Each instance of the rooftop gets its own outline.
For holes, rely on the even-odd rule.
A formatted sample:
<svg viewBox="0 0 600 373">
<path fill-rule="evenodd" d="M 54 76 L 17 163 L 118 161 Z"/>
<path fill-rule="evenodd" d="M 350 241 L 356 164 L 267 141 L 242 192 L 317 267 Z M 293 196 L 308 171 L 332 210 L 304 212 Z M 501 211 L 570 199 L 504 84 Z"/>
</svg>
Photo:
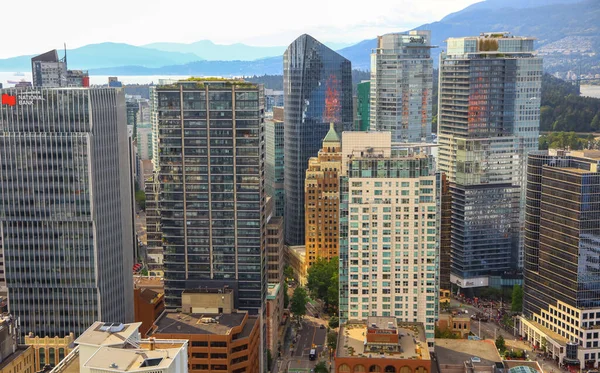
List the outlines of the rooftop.
<svg viewBox="0 0 600 373">
<path fill-rule="evenodd" d="M 435 339 L 435 353 L 440 364 L 455 365 L 463 365 L 467 361 L 471 361 L 474 365 L 485 366 L 490 366 L 501 360 L 493 340 L 486 340 L 447 339 Z M 480 362 L 474 362 L 470 359 L 474 357 L 480 358 Z"/>
<path fill-rule="evenodd" d="M 101 346 L 120 345 L 138 333 L 138 329 L 142 324 L 141 322 L 128 324 L 104 322 L 97 321 L 75 340 L 75 343 L 81 345 L 94 345 Z"/>
<path fill-rule="evenodd" d="M 535 361 L 510 360 L 503 361 L 504 367 L 508 369 L 510 373 L 533 373 L 542 372 L 542 369 L 539 364 Z"/>
<path fill-rule="evenodd" d="M 323 143 L 328 142 L 340 142 L 340 138 L 336 131 L 335 130 L 334 123 L 330 123 L 330 128 L 324 139 L 323 138 Z"/>
<path fill-rule="evenodd" d="M 153 334 L 159 333 L 168 334 L 202 334 L 229 335 L 233 328 L 242 326 L 247 313 L 238 311 L 238 313 L 222 314 L 187 314 L 175 312 L 166 312 L 155 322 L 156 328 Z M 248 319 L 248 323 L 254 319 Z"/>
<path fill-rule="evenodd" d="M 27 345 L 19 345 L 15 351 L 9 355 L 4 357 L 4 359 L 0 364 L 0 371 L 1 371 L 8 365 L 23 354 L 29 349 L 34 347 Z"/>
<path fill-rule="evenodd" d="M 280 284 L 276 284 L 270 283 L 268 285 L 267 298 L 268 300 L 275 299 L 280 289 Z"/>
<path fill-rule="evenodd" d="M 166 369 L 175 361 L 174 358 L 185 344 L 185 341 L 181 341 L 184 343 L 172 344 L 170 348 L 157 348 L 153 350 L 145 349 L 126 349 L 106 347 L 102 347 L 83 364 L 83 367 L 94 369 L 100 369 L 104 370 L 109 369 L 124 372 L 150 368 L 155 369 Z"/>
<path fill-rule="evenodd" d="M 409 359 L 430 360 L 429 353 L 422 323 L 397 323 L 394 317 L 369 317 L 367 321 L 350 321 L 341 327 L 337 351 L 337 357 L 366 357 L 379 356 L 391 359 Z M 398 337 L 396 342 L 390 343 L 396 333 Z M 368 336 L 371 341 L 367 341 Z"/>
</svg>

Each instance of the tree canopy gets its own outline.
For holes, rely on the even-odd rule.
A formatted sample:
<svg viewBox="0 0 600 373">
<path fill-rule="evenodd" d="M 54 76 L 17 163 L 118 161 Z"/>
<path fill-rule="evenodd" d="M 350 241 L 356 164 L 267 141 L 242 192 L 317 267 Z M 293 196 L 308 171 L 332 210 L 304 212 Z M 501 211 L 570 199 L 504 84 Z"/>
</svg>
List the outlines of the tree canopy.
<svg viewBox="0 0 600 373">
<path fill-rule="evenodd" d="M 292 312 L 299 322 L 306 313 L 306 305 L 309 300 L 307 293 L 305 289 L 301 287 L 297 287 L 294 291 L 293 295 L 291 299 L 291 304 L 290 311 Z"/>
<path fill-rule="evenodd" d="M 523 304 L 523 291 L 522 286 L 514 284 L 513 288 L 511 306 L 511 311 L 516 312 L 522 312 Z"/>
<path fill-rule="evenodd" d="M 307 287 L 312 297 L 322 300 L 325 304 L 327 309 L 329 307 L 335 308 L 338 306 L 339 298 L 339 292 L 338 288 L 339 282 L 339 262 L 337 257 L 335 257 L 330 260 L 320 258 L 307 270 Z"/>
</svg>

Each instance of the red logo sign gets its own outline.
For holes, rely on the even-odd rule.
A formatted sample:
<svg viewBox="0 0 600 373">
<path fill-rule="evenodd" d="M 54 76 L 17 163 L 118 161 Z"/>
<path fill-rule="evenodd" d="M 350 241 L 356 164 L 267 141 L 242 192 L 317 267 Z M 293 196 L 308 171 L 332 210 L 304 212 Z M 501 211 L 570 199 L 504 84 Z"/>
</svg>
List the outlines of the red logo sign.
<svg viewBox="0 0 600 373">
<path fill-rule="evenodd" d="M 2 94 L 1 101 L 3 105 L 15 106 L 16 104 L 16 96 L 14 96 L 6 94 Z"/>
</svg>

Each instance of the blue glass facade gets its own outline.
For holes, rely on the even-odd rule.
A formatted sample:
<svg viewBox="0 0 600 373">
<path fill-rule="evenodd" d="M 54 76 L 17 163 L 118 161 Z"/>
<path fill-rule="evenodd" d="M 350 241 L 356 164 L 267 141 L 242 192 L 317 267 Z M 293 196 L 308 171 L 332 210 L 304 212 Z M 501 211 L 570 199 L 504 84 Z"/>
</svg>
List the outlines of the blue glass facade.
<svg viewBox="0 0 600 373">
<path fill-rule="evenodd" d="M 312 37 L 305 34 L 296 39 L 288 48 L 284 55 L 284 83 L 285 131 L 284 135 L 285 161 L 284 178 L 285 200 L 285 242 L 292 245 L 300 245 L 304 243 L 304 181 L 309 158 L 317 155 L 325 136 L 329 129 L 329 123 L 335 123 L 336 131 L 340 133 L 345 130 L 351 130 L 353 120 L 351 63 L 347 60 Z"/>
</svg>

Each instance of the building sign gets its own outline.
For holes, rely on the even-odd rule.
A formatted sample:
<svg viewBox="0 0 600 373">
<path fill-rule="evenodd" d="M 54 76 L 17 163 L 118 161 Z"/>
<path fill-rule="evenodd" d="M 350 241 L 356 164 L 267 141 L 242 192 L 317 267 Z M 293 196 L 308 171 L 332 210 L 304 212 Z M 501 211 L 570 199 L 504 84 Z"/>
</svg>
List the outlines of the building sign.
<svg viewBox="0 0 600 373">
<path fill-rule="evenodd" d="M 18 102 L 20 106 L 29 106 L 33 105 L 34 102 L 39 101 L 44 101 L 44 99 L 41 93 L 36 91 L 22 91 L 24 92 L 20 92 Z"/>
<path fill-rule="evenodd" d="M 2 94 L 1 99 L 1 101 L 2 105 L 15 106 L 16 104 L 16 97 L 11 95 L 6 94 Z"/>
<path fill-rule="evenodd" d="M 421 36 L 413 37 L 411 36 L 409 39 L 409 41 L 410 43 L 425 44 L 425 38 Z"/>
<path fill-rule="evenodd" d="M 458 276 L 451 274 L 450 278 L 450 282 L 455 284 L 462 288 L 467 288 L 484 287 L 488 286 L 488 277 L 483 277 L 464 279 L 458 277 Z"/>
</svg>

